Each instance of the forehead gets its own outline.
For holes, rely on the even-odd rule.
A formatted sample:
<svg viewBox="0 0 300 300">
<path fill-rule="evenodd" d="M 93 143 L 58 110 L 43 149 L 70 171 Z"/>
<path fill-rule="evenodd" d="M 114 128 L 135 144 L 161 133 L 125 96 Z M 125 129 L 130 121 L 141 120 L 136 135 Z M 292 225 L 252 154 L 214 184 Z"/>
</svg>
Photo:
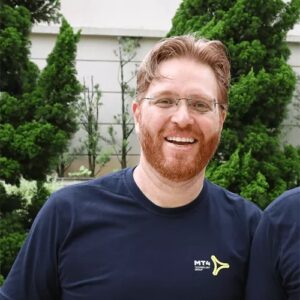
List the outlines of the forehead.
<svg viewBox="0 0 300 300">
<path fill-rule="evenodd" d="M 159 76 L 150 83 L 147 93 L 155 94 L 163 92 L 171 92 L 180 96 L 201 95 L 206 95 L 213 98 L 217 98 L 218 94 L 218 87 L 215 75 L 212 69 L 209 65 L 202 63 L 190 58 L 172 58 L 161 63 L 158 67 L 158 72 Z"/>
</svg>

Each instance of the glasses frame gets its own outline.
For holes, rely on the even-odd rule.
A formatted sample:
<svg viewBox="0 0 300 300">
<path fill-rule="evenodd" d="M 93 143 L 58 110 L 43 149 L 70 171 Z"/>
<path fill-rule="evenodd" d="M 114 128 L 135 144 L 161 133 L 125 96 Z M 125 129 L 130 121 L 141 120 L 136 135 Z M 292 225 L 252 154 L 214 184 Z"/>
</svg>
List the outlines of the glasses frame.
<svg viewBox="0 0 300 300">
<path fill-rule="evenodd" d="M 166 107 L 165 109 L 171 108 L 176 106 L 177 108 L 179 103 L 182 100 L 186 100 L 188 108 L 195 112 L 199 113 L 200 114 L 205 114 L 209 112 L 210 111 L 205 112 L 201 112 L 196 110 L 192 108 L 191 103 L 192 101 L 199 100 L 197 99 L 185 97 L 161 97 L 161 99 L 170 99 L 175 100 L 174 105 L 175 103 L 175 106 L 171 105 L 170 107 Z M 218 104 L 223 111 L 227 111 L 228 108 L 226 103 L 223 103 L 219 102 L 215 99 L 212 99 L 207 101 L 212 101 L 213 106 L 213 110 L 210 112 L 216 112 L 216 107 Z M 139 101 L 146 100 L 151 101 L 155 100 L 159 100 L 159 98 L 153 97 L 144 97 L 139 100 Z"/>
</svg>

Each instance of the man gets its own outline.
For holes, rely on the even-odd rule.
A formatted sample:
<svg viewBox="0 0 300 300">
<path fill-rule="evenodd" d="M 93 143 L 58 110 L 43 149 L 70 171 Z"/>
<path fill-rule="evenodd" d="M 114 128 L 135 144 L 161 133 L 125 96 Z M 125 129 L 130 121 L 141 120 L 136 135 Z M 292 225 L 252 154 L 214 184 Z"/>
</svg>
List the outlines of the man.
<svg viewBox="0 0 300 300">
<path fill-rule="evenodd" d="M 228 60 L 224 46 L 220 42 L 199 40 L 191 36 L 183 36 L 166 39 L 158 43 L 146 57 L 139 68 L 137 76 L 137 101 L 132 104 L 136 130 L 141 146 L 140 162 L 136 168 L 124 170 L 95 180 L 65 188 L 53 194 L 37 216 L 28 238 L 19 255 L 0 293 L 0 299 L 28 300 L 40 299 L 44 300 L 51 299 L 75 300 L 84 299 L 138 299 L 149 300 L 183 299 L 228 300 L 243 299 L 249 252 L 251 240 L 260 217 L 260 210 L 250 202 L 205 180 L 205 169 L 217 148 L 227 108 L 227 92 L 230 77 Z"/>
<path fill-rule="evenodd" d="M 253 241 L 253 246 L 251 254 L 249 277 L 247 288 L 247 300 L 300 300 L 300 186 L 284 193 L 269 205 L 264 212 Z"/>
</svg>

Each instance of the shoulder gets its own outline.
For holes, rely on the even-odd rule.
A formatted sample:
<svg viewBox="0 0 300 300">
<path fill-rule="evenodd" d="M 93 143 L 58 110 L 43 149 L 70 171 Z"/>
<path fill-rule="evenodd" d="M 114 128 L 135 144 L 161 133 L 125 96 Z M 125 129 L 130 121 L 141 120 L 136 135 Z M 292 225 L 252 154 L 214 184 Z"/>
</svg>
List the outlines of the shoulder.
<svg viewBox="0 0 300 300">
<path fill-rule="evenodd" d="M 293 211 L 295 208 L 299 213 L 300 205 L 300 187 L 298 187 L 287 191 L 282 194 L 277 198 L 266 208 L 265 212 L 271 214 L 275 212 L 282 213 L 282 212 Z"/>
<path fill-rule="evenodd" d="M 267 221 L 276 226 L 276 225 L 293 224 L 291 225 L 300 227 L 300 187 L 298 187 L 287 191 L 282 194 L 277 198 L 265 209 L 264 213 L 264 217 Z"/>
<path fill-rule="evenodd" d="M 292 257 L 291 252 L 298 253 L 299 249 L 300 239 L 300 188 L 294 188 L 296 189 L 289 190 L 285 192 L 277 198 L 267 207 L 263 213 L 261 221 L 259 224 L 256 236 L 259 241 L 263 244 L 268 243 L 268 247 L 275 253 L 274 258 L 278 256 L 282 253 L 288 254 Z"/>
<path fill-rule="evenodd" d="M 82 199 L 86 200 L 91 199 L 95 196 L 99 196 L 99 194 L 114 193 L 114 194 L 123 193 L 124 191 L 125 174 L 129 169 L 123 169 L 123 170 L 103 176 L 98 178 L 85 181 L 85 182 L 73 184 L 62 188 L 52 194 L 50 198 L 61 201 L 69 199 L 75 200 L 78 199 Z"/>
<path fill-rule="evenodd" d="M 125 187 L 125 176 L 126 170 L 122 170 L 102 177 L 66 186 L 52 193 L 40 211 L 39 215 L 46 217 L 50 215 L 58 215 L 61 219 L 65 219 L 75 215 L 81 215 L 83 211 L 88 212 L 98 209 L 102 209 L 106 206 L 117 202 L 122 197 L 128 193 Z"/>
<path fill-rule="evenodd" d="M 239 195 L 206 180 L 208 187 L 209 201 L 214 202 L 214 210 L 219 211 L 220 216 L 228 215 L 231 220 L 235 219 L 240 226 L 247 226 L 252 236 L 260 220 L 262 213 L 260 208 L 255 204 Z"/>
<path fill-rule="evenodd" d="M 53 223 L 56 227 L 65 228 L 75 227 L 87 223 L 104 215 L 114 206 L 118 206 L 118 204 L 123 198 L 121 194 L 126 194 L 125 183 L 123 183 L 126 170 L 122 170 L 102 177 L 71 185 L 64 187 L 51 194 L 37 215 L 35 223 L 40 225 L 45 223 L 45 226 L 52 226 L 48 223 Z"/>
<path fill-rule="evenodd" d="M 238 194 L 230 191 L 209 181 L 210 180 L 206 180 L 206 181 L 208 185 L 209 192 L 213 197 L 217 202 L 218 200 L 219 205 L 222 205 L 237 211 L 253 214 L 253 213 L 256 214 L 261 215 L 261 211 L 259 207 L 254 203 L 244 198 Z"/>
</svg>

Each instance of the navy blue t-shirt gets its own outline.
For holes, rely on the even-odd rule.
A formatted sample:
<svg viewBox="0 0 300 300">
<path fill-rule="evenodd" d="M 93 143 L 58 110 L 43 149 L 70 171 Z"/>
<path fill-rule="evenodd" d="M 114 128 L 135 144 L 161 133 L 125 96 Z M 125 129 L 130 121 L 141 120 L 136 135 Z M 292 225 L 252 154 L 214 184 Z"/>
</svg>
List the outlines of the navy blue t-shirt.
<svg viewBox="0 0 300 300">
<path fill-rule="evenodd" d="M 244 292 L 251 241 L 260 217 L 260 211 L 254 204 L 207 181 L 198 197 L 188 205 L 176 208 L 162 208 L 149 201 L 134 182 L 132 169 L 126 169 L 108 176 L 64 188 L 54 193 L 40 211 L 8 277 L 0 292 L 0 300 L 46 300 L 50 299 L 77 300 L 103 299 L 108 300 L 142 300 L 178 299 L 231 300 L 244 299 Z"/>
<path fill-rule="evenodd" d="M 250 264 L 249 277 L 247 288 L 247 300 L 300 300 L 300 187 L 299 187 L 286 192 L 278 198 L 272 202 L 264 212 L 253 241 Z"/>
</svg>

